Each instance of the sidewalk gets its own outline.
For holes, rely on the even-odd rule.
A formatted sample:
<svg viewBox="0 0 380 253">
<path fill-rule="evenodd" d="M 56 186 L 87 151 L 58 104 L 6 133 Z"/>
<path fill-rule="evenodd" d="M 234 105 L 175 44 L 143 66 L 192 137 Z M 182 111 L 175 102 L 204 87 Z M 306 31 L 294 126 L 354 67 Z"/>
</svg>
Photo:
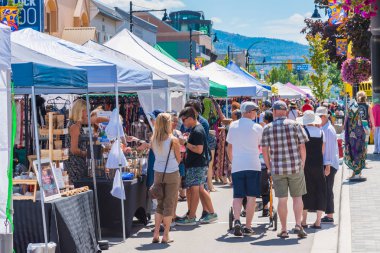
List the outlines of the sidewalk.
<svg viewBox="0 0 380 253">
<path fill-rule="evenodd" d="M 373 155 L 374 146 L 370 145 L 368 150 L 367 165 L 368 169 L 364 170 L 362 174 L 368 180 L 364 182 L 352 183 L 347 183 L 349 186 L 349 196 L 351 220 L 351 244 L 352 252 L 365 252 L 367 253 L 380 252 L 380 182 L 380 155 Z"/>
<path fill-rule="evenodd" d="M 254 223 L 253 225 L 256 235 L 249 237 L 237 238 L 228 232 L 228 214 L 232 201 L 232 190 L 230 186 L 222 185 L 216 185 L 218 192 L 212 193 L 212 197 L 215 208 L 219 216 L 218 222 L 213 224 L 185 227 L 176 226 L 171 233 L 171 237 L 176 241 L 170 245 L 154 244 L 151 243 L 152 237 L 150 230 L 153 226 L 153 223 L 148 224 L 148 228 L 141 225 L 136 225 L 134 229 L 134 234 L 123 243 L 112 246 L 109 250 L 104 252 L 113 253 L 117 253 L 147 251 L 174 252 L 195 252 L 199 253 L 208 252 L 216 252 L 220 253 L 225 252 L 231 253 L 236 252 L 263 252 L 267 253 L 276 252 L 324 252 L 329 253 L 337 252 L 338 240 L 338 231 L 340 192 L 341 187 L 342 169 L 336 174 L 336 181 L 334 189 L 335 194 L 336 214 L 335 218 L 336 222 L 334 225 L 322 224 L 323 230 L 306 229 L 309 235 L 307 239 L 299 240 L 296 235 L 290 233 L 290 238 L 285 240 L 277 238 L 277 231 L 268 228 L 269 218 L 265 218 L 261 217 L 261 212 L 255 213 Z M 291 230 L 295 225 L 291 199 L 288 200 L 288 230 Z M 182 214 L 186 212 L 186 203 L 179 203 L 178 210 L 178 214 Z M 313 224 L 316 214 L 311 212 L 308 217 L 308 224 Z M 201 206 L 198 210 L 198 217 L 200 216 L 201 210 Z"/>
</svg>

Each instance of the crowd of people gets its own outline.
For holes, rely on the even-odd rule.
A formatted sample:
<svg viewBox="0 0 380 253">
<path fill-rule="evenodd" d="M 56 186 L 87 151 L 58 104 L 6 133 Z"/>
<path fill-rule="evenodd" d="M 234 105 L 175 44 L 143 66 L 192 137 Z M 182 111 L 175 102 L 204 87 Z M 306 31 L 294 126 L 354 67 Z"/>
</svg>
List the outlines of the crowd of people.
<svg viewBox="0 0 380 253">
<path fill-rule="evenodd" d="M 240 104 L 236 102 L 232 103 L 231 119 L 226 118 L 220 107 L 216 107 L 220 122 L 226 125 L 226 156 L 230 165 L 230 178 L 224 183 L 231 183 L 233 190 L 233 232 L 235 236 L 251 235 L 255 233 L 252 224 L 256 206 L 256 199 L 261 196 L 263 203 L 262 216 L 269 216 L 269 181 L 272 180 L 275 195 L 278 199 L 277 209 L 281 225 L 278 237 L 289 238 L 287 223 L 289 192 L 293 202 L 293 210 L 296 223 L 293 230 L 300 239 L 308 236 L 304 229 L 309 226 L 315 229 L 322 229 L 321 223 L 334 223 L 334 178 L 339 168 L 339 157 L 337 135 L 334 125 L 335 119 L 344 116 L 344 107 L 336 103 L 328 104 L 309 99 L 300 100 L 291 100 L 263 101 L 260 106 L 248 99 Z M 215 146 L 215 136 L 210 128 L 208 120 L 202 117 L 202 105 L 199 100 L 189 99 L 180 113 L 157 111 L 146 114 L 153 131 L 150 143 L 140 142 L 140 149 L 149 149 L 147 184 L 157 201 L 155 212 L 155 226 L 153 230 L 153 243 L 169 243 L 173 241 L 169 234 L 171 226 L 191 226 L 215 222 L 218 218 L 210 193 L 214 191 L 213 179 L 218 180 L 214 172 L 213 161 Z M 70 152 L 71 174 L 73 178 L 81 176 L 84 172 L 82 164 L 86 152 L 78 144 L 78 136 L 83 131 L 81 124 L 87 117 L 85 101 L 78 100 L 74 105 L 71 121 L 69 142 Z M 357 107 L 364 126 L 369 129 L 376 128 L 375 141 L 375 153 L 379 153 L 380 107 L 370 108 L 366 102 L 365 94 L 359 93 Z M 187 201 L 187 212 L 181 216 L 176 213 L 178 201 Z M 307 212 L 316 212 L 317 216 L 314 224 L 307 224 Z M 91 121 L 95 126 L 106 119 L 94 117 L 91 113 Z M 196 214 L 200 202 L 202 206 L 202 216 L 197 218 Z M 136 141 L 136 138 L 127 137 L 123 142 Z M 240 222 L 241 217 L 246 217 L 245 226 Z M 160 241 L 160 235 L 163 231 L 163 235 Z"/>
</svg>

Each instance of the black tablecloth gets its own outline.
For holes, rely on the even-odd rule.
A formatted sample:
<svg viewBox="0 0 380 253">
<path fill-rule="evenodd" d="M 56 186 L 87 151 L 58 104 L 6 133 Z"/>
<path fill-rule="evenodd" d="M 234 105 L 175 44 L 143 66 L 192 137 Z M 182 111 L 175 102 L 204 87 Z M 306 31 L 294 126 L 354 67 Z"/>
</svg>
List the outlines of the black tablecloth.
<svg viewBox="0 0 380 253">
<path fill-rule="evenodd" d="M 95 217 L 93 201 L 93 192 L 90 191 L 70 197 L 63 197 L 45 203 L 45 210 L 48 240 L 57 243 L 56 253 L 89 253 L 96 252 L 97 242 L 95 232 Z M 43 224 L 40 200 L 35 202 L 28 200 L 14 201 L 14 248 L 17 253 L 25 253 L 29 243 L 43 243 L 44 239 Z"/>
<path fill-rule="evenodd" d="M 112 196 L 110 192 L 112 191 L 113 181 L 102 179 L 97 179 L 97 184 L 99 205 L 100 221 L 102 231 L 102 235 L 109 236 L 122 236 L 121 200 Z M 133 219 L 135 216 L 142 222 L 146 222 L 147 202 L 147 197 L 146 176 L 141 177 L 143 178 L 123 181 L 124 185 L 126 200 L 124 201 L 126 232 L 126 236 L 130 236 L 132 231 Z M 75 187 L 89 186 L 92 190 L 93 186 L 93 183 L 92 179 L 85 179 L 75 183 Z"/>
</svg>

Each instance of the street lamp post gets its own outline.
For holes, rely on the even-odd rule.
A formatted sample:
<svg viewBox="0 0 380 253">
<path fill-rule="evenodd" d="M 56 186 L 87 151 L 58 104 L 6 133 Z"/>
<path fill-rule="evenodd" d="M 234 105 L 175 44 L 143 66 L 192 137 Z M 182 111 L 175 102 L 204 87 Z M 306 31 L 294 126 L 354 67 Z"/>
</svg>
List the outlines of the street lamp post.
<svg viewBox="0 0 380 253">
<path fill-rule="evenodd" d="M 133 30 L 133 13 L 139 13 L 156 12 L 164 12 L 164 17 L 163 15 L 162 21 L 167 21 L 169 18 L 167 14 L 167 9 L 156 9 L 138 10 L 134 11 L 133 8 L 133 4 L 131 0 L 130 2 L 130 11 L 129 15 L 130 21 L 129 19 L 130 25 L 130 31 L 132 34 Z"/>
<path fill-rule="evenodd" d="M 249 51 L 253 46 L 262 42 L 266 42 L 264 41 L 258 41 L 253 43 L 247 48 L 246 55 L 246 69 L 249 73 L 249 57 L 250 59 Z"/>
<path fill-rule="evenodd" d="M 377 11 L 377 15 L 371 18 L 371 32 L 372 34 L 370 46 L 371 48 L 371 64 L 373 96 L 373 100 L 375 104 L 380 104 L 380 11 Z M 377 0 L 377 6 L 380 6 L 380 0 Z"/>
<path fill-rule="evenodd" d="M 193 59 L 192 55 L 193 53 L 192 38 L 195 36 L 208 36 L 208 34 L 193 34 L 193 31 L 191 27 L 189 29 L 189 61 L 190 69 L 192 69 L 192 63 Z M 215 33 L 211 33 L 209 34 L 210 36 L 214 35 L 213 43 L 218 41 L 217 34 Z"/>
</svg>

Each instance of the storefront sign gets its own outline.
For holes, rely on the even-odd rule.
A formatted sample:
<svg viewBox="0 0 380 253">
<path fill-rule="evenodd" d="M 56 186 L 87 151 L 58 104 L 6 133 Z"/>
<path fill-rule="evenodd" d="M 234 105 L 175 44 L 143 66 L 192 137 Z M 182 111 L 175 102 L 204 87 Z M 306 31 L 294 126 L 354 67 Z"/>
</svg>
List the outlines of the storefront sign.
<svg viewBox="0 0 380 253">
<path fill-rule="evenodd" d="M 372 81 L 367 81 L 369 82 L 364 82 L 359 85 L 359 91 L 365 91 L 365 92 L 367 96 L 368 97 L 372 97 Z"/>
<path fill-rule="evenodd" d="M 44 4 L 42 0 L 14 0 L 15 3 L 21 3 L 23 4 L 23 8 L 20 13 L 19 24 L 19 28 L 20 30 L 26 28 L 31 28 L 35 30 L 43 32 L 44 24 L 43 25 L 44 15 Z M 3 0 L 1 5 L 6 6 L 8 2 L 8 0 Z"/>
</svg>

